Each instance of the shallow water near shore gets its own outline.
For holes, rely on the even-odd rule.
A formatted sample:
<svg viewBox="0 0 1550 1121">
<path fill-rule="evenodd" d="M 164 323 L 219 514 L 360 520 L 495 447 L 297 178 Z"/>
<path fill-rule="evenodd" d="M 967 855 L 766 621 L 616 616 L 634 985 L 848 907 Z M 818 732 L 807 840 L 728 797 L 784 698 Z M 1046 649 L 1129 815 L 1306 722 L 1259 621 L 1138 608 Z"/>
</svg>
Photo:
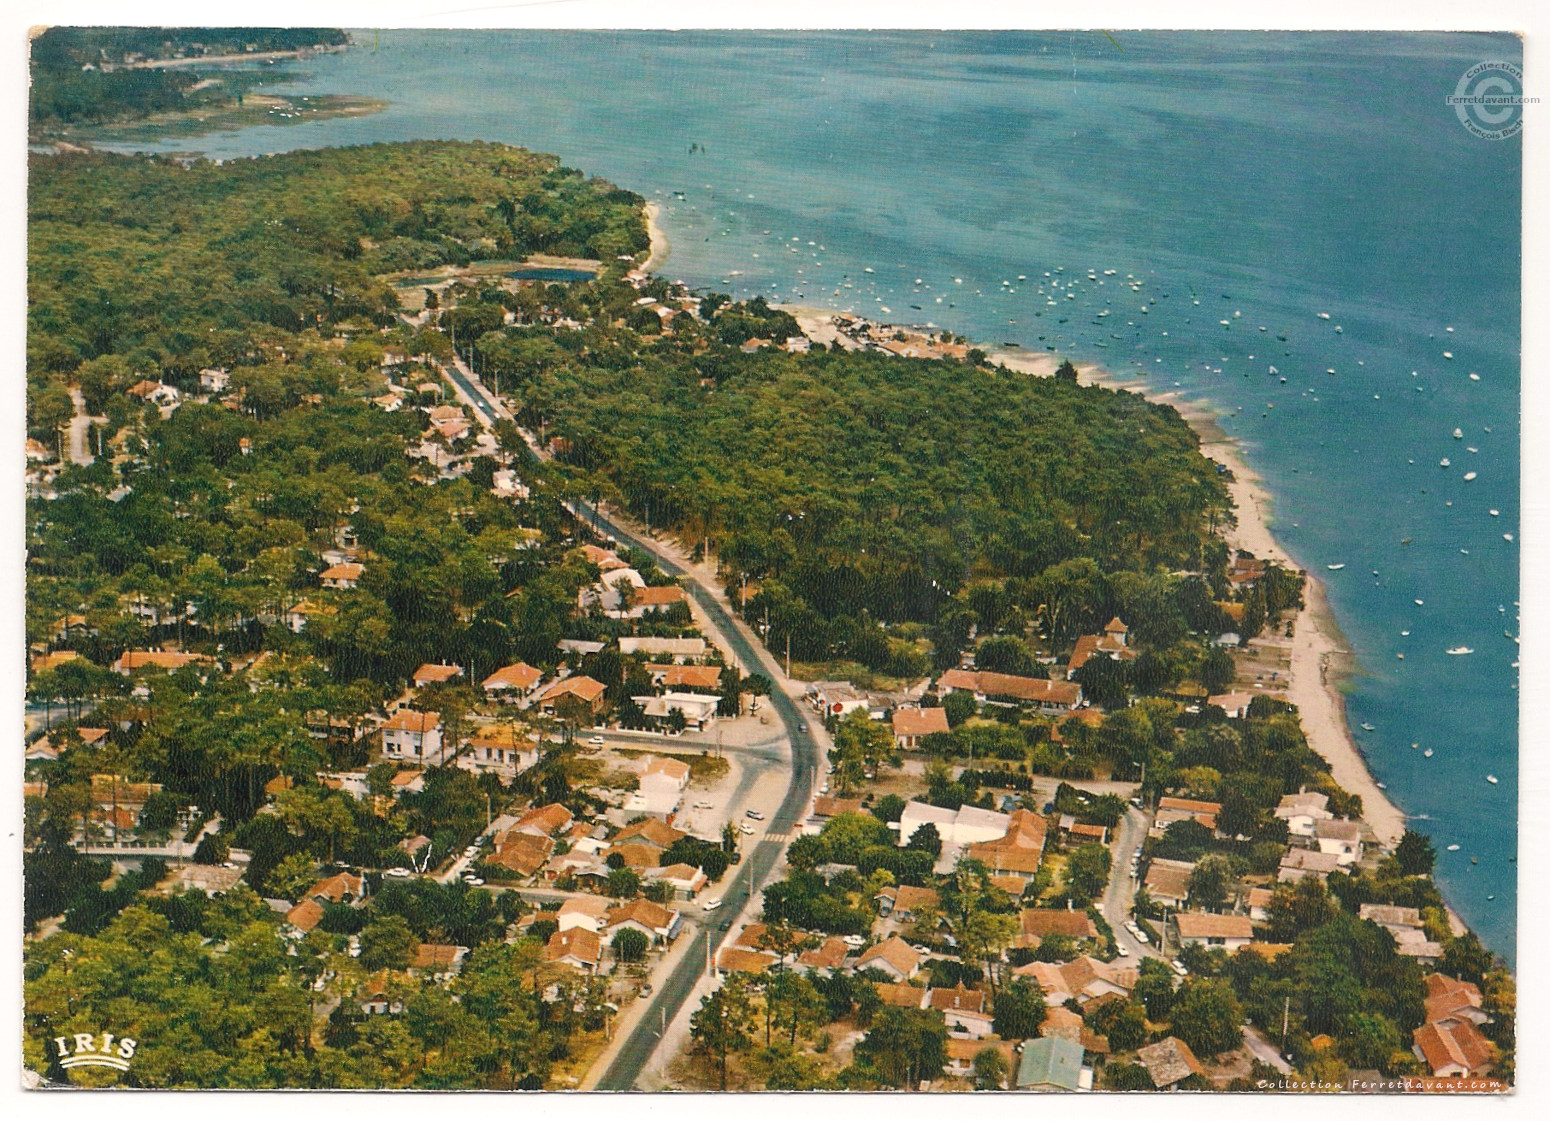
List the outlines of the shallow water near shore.
<svg viewBox="0 0 1550 1121">
<path fill-rule="evenodd" d="M 546 151 L 658 201 L 672 253 L 666 274 L 698 286 L 948 328 L 987 346 L 1058 352 L 1214 407 L 1274 497 L 1274 531 L 1282 547 L 1321 578 L 1360 672 L 1346 682 L 1352 731 L 1388 795 L 1435 839 L 1446 897 L 1493 949 L 1513 959 L 1516 903 L 1518 488 L 1520 146 L 1473 137 L 1444 102 L 1467 67 L 1486 60 L 1522 61 L 1512 36 L 1355 34 L 834 34 L 385 32 L 344 53 L 289 65 L 310 94 L 356 94 L 392 103 L 376 115 L 165 141 L 165 149 L 228 157 L 299 148 L 436 137 L 500 140 Z"/>
</svg>

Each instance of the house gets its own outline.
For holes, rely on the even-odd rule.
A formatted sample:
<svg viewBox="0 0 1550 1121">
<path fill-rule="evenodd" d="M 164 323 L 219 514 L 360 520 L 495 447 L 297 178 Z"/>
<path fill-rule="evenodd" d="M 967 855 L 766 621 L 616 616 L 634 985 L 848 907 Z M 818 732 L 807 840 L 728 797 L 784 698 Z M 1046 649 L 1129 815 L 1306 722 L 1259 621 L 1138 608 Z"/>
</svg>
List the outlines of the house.
<svg viewBox="0 0 1550 1121">
<path fill-rule="evenodd" d="M 909 1008 L 922 1009 L 927 996 L 927 989 L 904 983 L 873 982 L 882 1004 L 892 1007 Z"/>
<path fill-rule="evenodd" d="M 586 560 L 604 572 L 629 567 L 613 551 L 589 544 L 582 544 L 581 550 Z"/>
<path fill-rule="evenodd" d="M 413 685 L 419 689 L 429 685 L 445 683 L 463 675 L 462 667 L 454 665 L 426 663 L 420 666 L 414 673 L 412 680 Z"/>
<path fill-rule="evenodd" d="M 209 656 L 200 654 L 149 650 L 137 651 L 125 651 L 111 665 L 113 671 L 125 676 L 131 676 L 138 672 L 153 669 L 173 673 L 188 666 L 207 664 L 213 661 Z"/>
<path fill-rule="evenodd" d="M 594 718 L 602 712 L 606 704 L 605 697 L 606 685 L 584 675 L 575 675 L 561 680 L 550 686 L 540 697 L 538 703 L 541 712 L 547 715 L 564 715 L 560 710 L 586 717 Z"/>
<path fill-rule="evenodd" d="M 1084 1051 L 1080 1044 L 1063 1037 L 1042 1037 L 1025 1042 L 1016 1074 L 1016 1089 L 1020 1091 L 1051 1092 L 1073 1092 L 1092 1089 L 1093 1081 L 1092 1070 L 1083 1067 Z"/>
<path fill-rule="evenodd" d="M 673 888 L 675 898 L 686 901 L 693 899 L 708 881 L 703 871 L 688 864 L 679 863 L 655 870 L 650 876 L 651 881 L 667 883 Z"/>
<path fill-rule="evenodd" d="M 1104 826 L 1084 823 L 1077 821 L 1076 816 L 1071 814 L 1064 814 L 1059 817 L 1058 831 L 1072 843 L 1098 843 L 1106 846 L 1108 842 L 1108 829 Z"/>
<path fill-rule="evenodd" d="M 878 903 L 880 917 L 890 917 L 900 923 L 917 923 L 925 913 L 939 914 L 941 907 L 940 893 L 936 889 L 906 885 L 883 888 L 873 899 Z"/>
<path fill-rule="evenodd" d="M 363 878 L 345 873 L 341 873 L 317 882 L 298 903 L 286 913 L 286 920 L 297 933 L 304 934 L 310 932 L 322 918 L 328 905 L 332 904 L 357 905 L 365 901 Z"/>
<path fill-rule="evenodd" d="M 949 1034 L 954 1036 L 980 1039 L 992 1034 L 992 1016 L 985 991 L 975 989 L 966 989 L 961 982 L 956 987 L 931 989 L 927 997 L 927 1007 L 943 1013 Z"/>
<path fill-rule="evenodd" d="M 896 743 L 900 749 L 909 750 L 917 748 L 922 738 L 932 734 L 945 734 L 950 731 L 945 710 L 939 707 L 929 708 L 902 708 L 894 711 L 891 722 Z"/>
<path fill-rule="evenodd" d="M 667 657 L 679 664 L 695 659 L 703 658 L 707 652 L 707 644 L 703 638 L 664 638 L 622 637 L 617 640 L 620 654 L 627 656 L 641 654 L 656 658 Z"/>
<path fill-rule="evenodd" d="M 1308 875 L 1313 875 L 1322 880 L 1326 879 L 1329 873 L 1338 870 L 1341 865 L 1338 855 L 1311 850 L 1292 848 L 1283 856 L 1278 867 L 1278 881 L 1284 883 L 1297 881 Z"/>
<path fill-rule="evenodd" d="M 1111 1049 L 1106 1037 L 1095 1033 L 1087 1028 L 1081 1015 L 1064 1006 L 1056 1006 L 1047 1009 L 1045 1018 L 1039 1029 L 1039 1037 L 1064 1038 L 1081 1045 L 1085 1051 L 1105 1055 L 1109 1054 Z"/>
<path fill-rule="evenodd" d="M 441 761 L 442 749 L 442 734 L 439 728 L 440 714 L 436 712 L 422 712 L 410 709 L 400 709 L 382 726 L 383 754 L 391 759 L 404 759 L 429 765 Z"/>
<path fill-rule="evenodd" d="M 949 1037 L 946 1043 L 947 1061 L 943 1072 L 952 1078 L 970 1079 L 975 1077 L 974 1063 L 977 1056 L 987 1050 L 995 1050 L 1001 1054 L 1004 1068 L 1010 1077 L 1015 1076 L 1019 1057 L 1012 1042 L 992 1036 L 984 1039 Z M 999 1087 L 1005 1089 L 1008 1084 L 1004 1078 Z"/>
<path fill-rule="evenodd" d="M 566 965 L 583 972 L 596 973 L 602 961 L 602 943 L 598 934 L 583 927 L 574 927 L 567 930 L 555 932 L 549 939 L 545 949 L 545 959 L 550 962 Z"/>
<path fill-rule="evenodd" d="M 224 368 L 206 368 L 199 371 L 201 389 L 213 393 L 221 393 L 225 391 L 230 381 L 230 373 Z"/>
<path fill-rule="evenodd" d="M 1030 962 L 1013 970 L 1014 976 L 1027 977 L 1040 986 L 1048 1005 L 1057 1005 L 1073 999 L 1084 1006 L 1095 1000 L 1116 997 L 1127 998 L 1138 978 L 1138 971 L 1133 967 L 1115 963 L 1108 963 L 1085 955 L 1067 963 Z"/>
<path fill-rule="evenodd" d="M 286 610 L 280 618 L 284 625 L 294 633 L 300 634 L 313 618 L 335 614 L 337 609 L 330 605 L 321 605 L 307 599 L 303 600 Z"/>
<path fill-rule="evenodd" d="M 647 847 L 658 853 L 688 836 L 686 832 L 678 830 L 655 818 L 648 818 L 627 826 L 611 839 L 615 846 Z"/>
<path fill-rule="evenodd" d="M 1206 704 L 1223 709 L 1229 719 L 1241 719 L 1247 716 L 1250 705 L 1255 698 L 1255 694 L 1239 693 L 1229 693 L 1209 696 Z"/>
<path fill-rule="evenodd" d="M 608 912 L 612 909 L 613 901 L 603 897 L 588 895 L 566 898 L 558 910 L 558 931 L 563 932 L 579 927 L 595 933 L 601 933 L 606 923 Z"/>
<path fill-rule="evenodd" d="M 1043 817 L 1031 811 L 1019 809 L 1006 816 L 1007 826 L 1003 836 L 993 841 L 969 843 L 966 850 L 969 857 L 984 863 L 992 874 L 1017 878 L 1025 882 L 1036 875 L 1042 861 L 1048 827 Z"/>
<path fill-rule="evenodd" d="M 464 946 L 421 943 L 408 969 L 411 976 L 429 977 L 439 982 L 444 981 L 459 973 L 463 962 L 469 952 L 469 948 Z"/>
<path fill-rule="evenodd" d="M 609 645 L 605 642 L 576 639 L 560 639 L 557 644 L 557 648 L 564 653 L 582 655 L 601 653 Z"/>
<path fill-rule="evenodd" d="M 1339 865 L 1343 867 L 1358 863 L 1362 858 L 1364 850 L 1359 822 L 1341 819 L 1317 820 L 1314 825 L 1314 838 L 1319 852 L 1337 857 Z"/>
<path fill-rule="evenodd" d="M 1468 1020 L 1478 1026 L 1488 1022 L 1490 1018 L 1483 1009 L 1483 999 L 1477 985 L 1438 973 L 1432 973 L 1426 979 L 1427 995 L 1425 999 L 1425 1011 L 1427 1022 L 1433 1022 L 1451 1018 Z"/>
<path fill-rule="evenodd" d="M 611 909 L 605 917 L 604 930 L 610 945 L 619 931 L 625 929 L 634 929 L 646 936 L 654 944 L 665 944 L 676 938 L 682 927 L 682 917 L 678 911 L 643 898 L 637 898 L 621 906 Z"/>
<path fill-rule="evenodd" d="M 945 672 L 938 681 L 938 691 L 944 695 L 957 691 L 971 692 L 979 702 L 1001 705 L 1028 703 L 1045 712 L 1070 712 L 1082 703 L 1081 685 L 1068 681 L 1057 681 L 988 672 L 953 669 Z"/>
<path fill-rule="evenodd" d="M 1183 1041 L 1172 1035 L 1161 1041 L 1139 1049 L 1138 1057 L 1147 1070 L 1156 1088 L 1162 1090 L 1175 1088 L 1191 1076 L 1203 1076 L 1204 1072 L 1197 1058 Z"/>
<path fill-rule="evenodd" d="M 1418 909 L 1388 905 L 1362 904 L 1358 913 L 1361 919 L 1373 921 L 1388 931 L 1395 940 L 1397 953 L 1414 958 L 1422 964 L 1433 964 L 1441 959 L 1443 949 L 1440 943 L 1430 940 L 1427 935 Z"/>
<path fill-rule="evenodd" d="M 713 692 L 719 691 L 723 667 L 712 665 L 683 665 L 673 664 L 648 664 L 645 668 L 654 685 L 666 687 L 671 690 L 707 690 Z"/>
<path fill-rule="evenodd" d="M 392 790 L 395 799 L 407 793 L 418 793 L 424 789 L 424 772 L 420 770 L 403 770 L 395 774 L 391 780 Z"/>
<path fill-rule="evenodd" d="M 552 847 L 547 851 L 533 838 L 514 839 L 494 854 L 483 858 L 481 864 L 503 869 L 517 878 L 527 878 L 537 873 L 547 859 Z"/>
<path fill-rule="evenodd" d="M 1198 912 L 1180 912 L 1172 916 L 1179 944 L 1224 948 L 1231 953 L 1253 941 L 1252 921 L 1245 915 L 1226 915 Z"/>
<path fill-rule="evenodd" d="M 369 1015 L 400 1015 L 405 1008 L 401 993 L 402 979 L 387 971 L 381 971 L 368 981 L 367 985 L 357 995 L 357 1004 L 363 1013 Z"/>
<path fill-rule="evenodd" d="M 1001 814 L 967 805 L 951 810 L 911 800 L 906 805 L 899 822 L 899 838 L 901 844 L 907 843 L 918 827 L 929 822 L 934 825 L 944 845 L 964 845 L 976 842 L 998 840 L 1005 836 L 1010 819 L 1009 815 Z"/>
<path fill-rule="evenodd" d="M 1106 627 L 1102 634 L 1079 636 L 1067 667 L 1068 678 L 1094 657 L 1101 656 L 1117 661 L 1130 661 L 1137 657 L 1136 652 L 1128 646 L 1128 627 L 1116 616 Z"/>
<path fill-rule="evenodd" d="M 623 809 L 628 814 L 645 814 L 665 820 L 678 810 L 690 777 L 689 765 L 680 760 L 657 756 L 648 760 L 639 781 L 639 788 L 626 799 Z"/>
<path fill-rule="evenodd" d="M 161 406 L 174 406 L 180 403 L 181 396 L 180 391 L 174 387 L 160 382 L 143 379 L 126 390 L 127 395 L 134 397 L 143 402 L 149 402 Z"/>
<path fill-rule="evenodd" d="M 849 950 L 843 939 L 837 936 L 830 936 L 820 946 L 801 951 L 794 964 L 794 968 L 805 973 L 820 969 L 832 972 L 841 968 Z"/>
<path fill-rule="evenodd" d="M 1287 821 L 1288 831 L 1292 837 L 1313 839 L 1317 822 L 1331 820 L 1334 815 L 1328 808 L 1328 794 L 1304 791 L 1297 794 L 1284 795 L 1274 811 L 1275 818 Z"/>
<path fill-rule="evenodd" d="M 632 588 L 626 595 L 627 607 L 622 603 L 618 613 L 619 617 L 638 619 L 650 611 L 663 610 L 679 604 L 687 605 L 688 599 L 683 589 L 675 584 L 665 586 Z"/>
<path fill-rule="evenodd" d="M 481 682 L 482 688 L 487 696 L 503 700 L 525 701 L 530 699 L 544 675 L 542 671 L 523 662 L 519 662 L 499 668 Z"/>
<path fill-rule="evenodd" d="M 1192 820 L 1215 833 L 1217 818 L 1222 808 L 1220 803 L 1202 801 L 1172 797 L 1163 797 L 1158 800 L 1157 811 L 1148 835 L 1154 838 L 1161 838 L 1168 827 L 1178 821 Z"/>
<path fill-rule="evenodd" d="M 908 981 L 919 972 L 923 957 L 900 937 L 892 936 L 864 951 L 855 961 L 853 968 L 857 973 L 869 969 L 878 969 L 897 982 Z"/>
<path fill-rule="evenodd" d="M 323 587 L 344 590 L 356 588 L 364 572 L 364 565 L 353 562 L 343 562 L 326 567 L 319 575 Z"/>
<path fill-rule="evenodd" d="M 1098 938 L 1098 930 L 1090 916 L 1083 910 L 1052 908 L 1027 908 L 1019 913 L 1019 935 L 1015 945 L 1025 948 L 1037 948 L 1043 939 L 1051 935 L 1057 935 L 1076 940 Z"/>
<path fill-rule="evenodd" d="M 82 658 L 78 651 L 70 650 L 59 650 L 33 658 L 31 665 L 31 672 L 35 675 L 54 670 L 67 663 Z"/>
<path fill-rule="evenodd" d="M 716 954 L 715 967 L 719 977 L 732 973 L 763 974 L 776 963 L 775 955 L 734 945 L 722 947 Z"/>
<path fill-rule="evenodd" d="M 216 897 L 232 889 L 242 879 L 243 871 L 239 868 L 227 868 L 223 865 L 204 865 L 194 864 L 186 867 L 178 874 L 177 881 L 178 885 L 185 890 L 197 890 Z"/>
<path fill-rule="evenodd" d="M 570 826 L 574 818 L 570 810 L 560 803 L 551 803 L 543 806 L 528 809 L 504 835 L 521 834 L 534 837 L 550 838 L 559 831 Z"/>
<path fill-rule="evenodd" d="M 864 813 L 861 798 L 842 798 L 826 795 L 818 795 L 814 800 L 812 812 L 803 825 L 803 833 L 816 835 L 831 818 L 842 813 Z"/>
<path fill-rule="evenodd" d="M 1473 1078 L 1488 1075 L 1493 1067 L 1494 1047 L 1468 1019 L 1448 1019 L 1428 1023 L 1415 1030 L 1413 1052 L 1425 1062 L 1435 1078 Z"/>
<path fill-rule="evenodd" d="M 658 723 L 666 723 L 675 711 L 682 715 L 686 727 L 696 730 L 702 730 L 715 721 L 720 701 L 718 696 L 698 693 L 668 692 L 658 696 L 636 696 L 631 699 L 640 707 L 647 718 Z"/>
<path fill-rule="evenodd" d="M 493 773 L 507 782 L 537 763 L 539 754 L 536 741 L 524 730 L 510 724 L 497 724 L 481 727 L 471 735 L 456 762 L 459 767 L 477 773 Z"/>
<path fill-rule="evenodd" d="M 1270 917 L 1268 909 L 1274 893 L 1271 889 L 1255 887 L 1248 890 L 1246 897 L 1249 918 L 1255 923 L 1266 923 Z"/>
</svg>

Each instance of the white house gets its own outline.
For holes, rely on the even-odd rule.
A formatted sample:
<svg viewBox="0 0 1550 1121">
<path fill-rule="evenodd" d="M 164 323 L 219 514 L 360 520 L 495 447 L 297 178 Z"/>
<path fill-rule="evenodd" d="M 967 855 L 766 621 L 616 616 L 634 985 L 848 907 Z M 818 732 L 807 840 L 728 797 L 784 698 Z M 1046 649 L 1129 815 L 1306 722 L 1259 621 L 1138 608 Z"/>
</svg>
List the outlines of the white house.
<svg viewBox="0 0 1550 1121">
<path fill-rule="evenodd" d="M 225 392 L 230 380 L 230 373 L 224 368 L 207 368 L 200 371 L 200 382 L 201 388 L 213 393 Z"/>
<path fill-rule="evenodd" d="M 628 656 L 639 652 L 655 659 L 668 658 L 677 663 L 704 657 L 708 648 L 704 638 L 678 638 L 622 637 L 617 640 L 620 654 Z"/>
<path fill-rule="evenodd" d="M 364 565 L 352 562 L 343 562 L 331 565 L 320 573 L 320 580 L 323 587 L 344 590 L 356 588 L 364 571 Z"/>
<path fill-rule="evenodd" d="M 1283 795 L 1274 812 L 1276 818 L 1286 821 L 1291 836 L 1311 839 L 1315 837 L 1316 822 L 1331 820 L 1334 815 L 1328 808 L 1328 796 L 1322 793 L 1305 791 L 1297 794 Z"/>
<path fill-rule="evenodd" d="M 718 696 L 696 693 L 667 692 L 659 696 L 639 696 L 632 698 L 648 718 L 664 722 L 674 710 L 682 713 L 687 727 L 697 730 L 702 730 L 715 721 L 719 700 Z"/>
<path fill-rule="evenodd" d="M 591 895 L 579 895 L 565 899 L 558 911 L 558 930 L 562 932 L 579 927 L 596 934 L 603 930 L 608 913 L 615 902 L 606 897 Z"/>
<path fill-rule="evenodd" d="M 442 734 L 439 728 L 439 713 L 400 709 L 382 728 L 384 755 L 391 759 L 400 759 L 427 764 L 440 763 L 442 752 Z"/>
<path fill-rule="evenodd" d="M 510 724 L 485 726 L 471 735 L 457 761 L 457 766 L 475 773 L 493 773 L 508 782 L 517 775 L 537 764 L 538 758 L 537 744 L 524 733 Z"/>
<path fill-rule="evenodd" d="M 1225 915 L 1197 912 L 1179 912 L 1174 917 L 1174 923 L 1180 944 L 1223 948 L 1232 953 L 1253 941 L 1252 921 L 1246 915 Z"/>
<path fill-rule="evenodd" d="M 1314 825 L 1314 836 L 1320 853 L 1336 856 L 1341 867 L 1359 863 L 1364 853 L 1359 824 L 1352 820 L 1317 820 Z"/>
<path fill-rule="evenodd" d="M 664 820 L 677 811 L 690 778 L 690 767 L 678 759 L 655 757 L 648 761 L 639 781 L 638 790 L 630 795 L 623 807 L 628 814 L 647 814 Z"/>
<path fill-rule="evenodd" d="M 1011 820 L 1009 815 L 965 805 L 956 811 L 911 800 L 906 805 L 899 822 L 900 843 L 907 843 L 919 826 L 929 822 L 935 826 L 944 845 L 961 845 L 998 840 L 1006 835 Z"/>
</svg>

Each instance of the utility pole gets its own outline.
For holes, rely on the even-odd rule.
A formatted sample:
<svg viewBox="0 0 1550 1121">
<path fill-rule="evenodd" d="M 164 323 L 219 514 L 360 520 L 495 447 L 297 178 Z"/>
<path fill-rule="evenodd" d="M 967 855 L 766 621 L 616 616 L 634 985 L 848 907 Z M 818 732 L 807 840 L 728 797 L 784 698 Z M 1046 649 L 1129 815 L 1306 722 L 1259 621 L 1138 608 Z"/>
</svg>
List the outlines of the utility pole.
<svg viewBox="0 0 1550 1121">
<path fill-rule="evenodd" d="M 791 661 L 790 638 L 789 630 L 786 639 L 786 656 L 785 661 L 786 663 L 785 674 L 788 679 L 791 677 Z"/>
<path fill-rule="evenodd" d="M 1281 1054 L 1284 1059 L 1287 1048 L 1286 1042 L 1289 1029 L 1289 996 L 1284 998 L 1283 1019 L 1283 1028 Z"/>
</svg>

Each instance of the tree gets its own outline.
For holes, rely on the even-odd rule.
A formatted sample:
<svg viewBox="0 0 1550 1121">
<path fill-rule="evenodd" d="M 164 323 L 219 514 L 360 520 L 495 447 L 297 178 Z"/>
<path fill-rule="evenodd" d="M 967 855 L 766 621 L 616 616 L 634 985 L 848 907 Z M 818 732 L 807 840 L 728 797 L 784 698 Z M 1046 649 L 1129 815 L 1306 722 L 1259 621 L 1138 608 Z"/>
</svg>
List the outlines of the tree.
<svg viewBox="0 0 1550 1121">
<path fill-rule="evenodd" d="M 1138 979 L 1132 990 L 1132 998 L 1144 1006 L 1147 1018 L 1153 1021 L 1162 1021 L 1169 1018 L 1175 999 L 1175 976 L 1165 962 L 1155 958 L 1145 957 L 1138 964 Z"/>
<path fill-rule="evenodd" d="M 724 1092 L 727 1088 L 728 1057 L 731 1053 L 745 1050 L 751 1042 L 751 1010 L 746 983 L 740 976 L 734 975 L 719 989 L 703 998 L 700 1009 L 691 1016 L 690 1033 L 694 1048 L 717 1063 L 719 1074 L 719 1088 Z"/>
<path fill-rule="evenodd" d="M 1230 653 L 1222 647 L 1213 645 L 1206 654 L 1201 664 L 1200 675 L 1202 685 L 1212 695 L 1220 694 L 1231 684 L 1236 676 L 1236 664 Z"/>
<path fill-rule="evenodd" d="M 1238 1046 L 1242 1039 L 1243 1010 L 1229 982 L 1219 978 L 1189 978 L 1181 988 L 1171 1014 L 1171 1026 L 1174 1033 L 1199 1055 L 1216 1055 Z"/>
<path fill-rule="evenodd" d="M 1495 965 L 1494 955 L 1479 940 L 1473 932 L 1467 932 L 1462 936 L 1451 939 L 1444 948 L 1440 971 L 1479 985 Z"/>
<path fill-rule="evenodd" d="M 363 967 L 373 970 L 406 968 L 420 943 L 405 917 L 394 914 L 377 916 L 363 928 L 359 936 L 360 960 Z"/>
<path fill-rule="evenodd" d="M 623 899 L 630 899 L 639 893 L 641 885 L 641 876 L 631 868 L 614 868 L 608 872 L 606 889 L 607 894 L 613 897 Z"/>
<path fill-rule="evenodd" d="M 1431 876 L 1435 864 L 1436 854 L 1432 841 L 1427 835 L 1407 829 L 1401 839 L 1395 850 L 1395 857 L 1403 874 L 1410 876 Z"/>
<path fill-rule="evenodd" d="M 1077 382 L 1078 378 L 1078 372 L 1076 368 L 1069 359 L 1063 359 L 1056 371 L 1055 376 L 1058 379 L 1071 382 Z"/>
<path fill-rule="evenodd" d="M 1348 1018 L 1340 1035 L 1339 1048 L 1341 1057 L 1352 1067 L 1385 1070 L 1392 1064 L 1395 1054 L 1402 1049 L 1399 1030 L 1393 1022 L 1379 1013 L 1361 1012 Z"/>
<path fill-rule="evenodd" d="M 950 727 L 955 728 L 978 714 L 978 705 L 972 693 L 962 690 L 954 690 L 943 697 L 942 706 Z"/>
<path fill-rule="evenodd" d="M 1031 651 L 1025 642 L 1013 636 L 993 636 L 984 640 L 975 652 L 975 664 L 979 669 L 990 672 L 1029 677 L 1038 676 L 1038 668 Z"/>
<path fill-rule="evenodd" d="M 973 1066 L 976 1089 L 984 1090 L 999 1090 L 1005 1087 L 1008 1071 L 1008 1065 L 1004 1055 L 998 1048 L 991 1046 L 983 1049 L 976 1054 L 973 1061 Z"/>
<path fill-rule="evenodd" d="M 625 927 L 615 935 L 612 944 L 616 959 L 621 962 L 638 962 L 643 960 L 649 947 L 649 940 L 645 934 L 631 927 Z"/>
<path fill-rule="evenodd" d="M 1080 846 L 1070 853 L 1065 872 L 1068 893 L 1082 906 L 1101 896 L 1107 883 L 1112 859 L 1109 850 L 1101 844 L 1092 843 Z"/>
<path fill-rule="evenodd" d="M 1216 911 L 1226 902 L 1228 891 L 1235 879 L 1229 859 L 1222 854 L 1208 854 L 1199 860 L 1189 876 L 1188 887 L 1190 901 L 1194 906 L 1207 911 Z"/>
<path fill-rule="evenodd" d="M 906 806 L 905 800 L 896 794 L 888 793 L 877 799 L 870 808 L 870 812 L 880 820 L 886 823 L 899 821 Z"/>
<path fill-rule="evenodd" d="M 940 856 L 942 848 L 942 841 L 939 833 L 934 824 L 930 822 L 926 822 L 916 827 L 905 847 L 910 850 L 926 852 L 935 858 Z"/>
<path fill-rule="evenodd" d="M 269 873 L 265 880 L 266 890 L 278 898 L 299 902 L 308 890 L 317 880 L 314 861 L 306 853 L 295 853 L 284 858 Z"/>
<path fill-rule="evenodd" d="M 856 1058 L 869 1064 L 881 1084 L 913 1091 L 922 1081 L 939 1078 L 946 1063 L 947 1030 L 943 1018 L 927 1010 L 885 1006 L 874 1016 L 870 1031 L 855 1047 Z"/>
<path fill-rule="evenodd" d="M 1018 978 L 998 991 L 994 1005 L 993 1031 L 1003 1039 L 1031 1039 L 1037 1036 L 1047 1012 L 1046 1002 L 1041 989 L 1025 980 Z"/>
</svg>

